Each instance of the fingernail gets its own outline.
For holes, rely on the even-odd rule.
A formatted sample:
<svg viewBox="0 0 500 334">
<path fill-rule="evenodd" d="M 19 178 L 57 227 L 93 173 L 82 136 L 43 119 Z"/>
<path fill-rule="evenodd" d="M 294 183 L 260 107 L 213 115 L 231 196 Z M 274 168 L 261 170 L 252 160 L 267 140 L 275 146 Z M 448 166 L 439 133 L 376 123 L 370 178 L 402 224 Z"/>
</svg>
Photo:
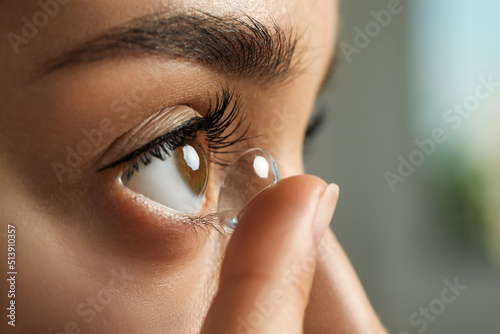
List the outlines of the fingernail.
<svg viewBox="0 0 500 334">
<path fill-rule="evenodd" d="M 326 231 L 329 225 L 336 207 L 337 202 L 339 194 L 339 189 L 338 185 L 334 184 L 329 184 L 320 199 L 317 208 L 316 214 L 314 220 L 314 241 L 316 245 L 318 245 Z"/>
</svg>

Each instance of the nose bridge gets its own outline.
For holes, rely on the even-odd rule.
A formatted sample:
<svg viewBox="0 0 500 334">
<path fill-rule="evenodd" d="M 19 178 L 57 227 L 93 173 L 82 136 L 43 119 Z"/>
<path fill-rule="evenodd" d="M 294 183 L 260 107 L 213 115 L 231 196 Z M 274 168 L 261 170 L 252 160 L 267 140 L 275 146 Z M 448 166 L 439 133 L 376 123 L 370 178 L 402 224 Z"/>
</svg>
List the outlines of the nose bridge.
<svg viewBox="0 0 500 334">
<path fill-rule="evenodd" d="M 260 118 L 255 130 L 256 136 L 254 144 L 270 152 L 276 160 L 280 175 L 280 179 L 303 173 L 303 159 L 302 155 L 303 143 L 303 136 L 301 123 L 303 123 L 302 116 L 300 110 L 292 109 L 288 106 L 280 106 L 269 110 L 265 117 Z"/>
</svg>

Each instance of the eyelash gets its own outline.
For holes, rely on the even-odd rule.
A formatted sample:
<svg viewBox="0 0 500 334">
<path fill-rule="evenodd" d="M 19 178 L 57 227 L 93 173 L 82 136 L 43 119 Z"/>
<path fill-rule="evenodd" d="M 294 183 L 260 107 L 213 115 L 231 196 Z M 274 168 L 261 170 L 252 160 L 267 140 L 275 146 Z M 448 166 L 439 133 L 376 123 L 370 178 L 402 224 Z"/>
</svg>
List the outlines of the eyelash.
<svg viewBox="0 0 500 334">
<path fill-rule="evenodd" d="M 250 124 L 246 124 L 246 115 L 243 114 L 241 99 L 240 95 L 230 90 L 226 87 L 223 87 L 220 93 L 216 94 L 215 99 L 215 103 L 212 103 L 213 99 L 210 99 L 210 103 L 204 116 L 190 119 L 168 133 L 159 137 L 119 160 L 101 169 L 106 169 L 123 164 L 122 181 L 126 182 L 131 178 L 134 173 L 140 169 L 140 163 L 146 166 L 152 162 L 154 158 L 164 160 L 171 155 L 169 153 L 186 144 L 195 140 L 200 133 L 203 133 L 206 141 L 208 152 L 208 157 L 211 162 L 225 166 L 230 162 L 219 155 L 223 154 L 236 152 L 227 149 L 239 142 L 248 139 L 245 137 L 248 131 Z M 230 131 L 226 132 L 230 126 L 233 126 Z M 226 111 L 232 106 L 229 112 Z"/>
</svg>

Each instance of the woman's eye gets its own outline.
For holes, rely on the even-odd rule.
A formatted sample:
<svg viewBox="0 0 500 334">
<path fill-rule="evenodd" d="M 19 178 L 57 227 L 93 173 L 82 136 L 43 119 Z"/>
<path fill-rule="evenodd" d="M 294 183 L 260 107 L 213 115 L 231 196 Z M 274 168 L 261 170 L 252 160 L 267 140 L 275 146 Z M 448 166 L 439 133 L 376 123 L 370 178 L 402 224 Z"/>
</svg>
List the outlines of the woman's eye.
<svg viewBox="0 0 500 334">
<path fill-rule="evenodd" d="M 164 161 L 153 157 L 149 164 L 145 165 L 141 162 L 138 170 L 134 172 L 125 185 L 133 191 L 169 208 L 183 213 L 192 214 L 199 213 L 202 207 L 208 178 L 208 168 L 206 155 L 202 147 L 195 144 L 191 145 L 187 144 L 169 152 L 169 156 L 165 155 Z"/>
</svg>

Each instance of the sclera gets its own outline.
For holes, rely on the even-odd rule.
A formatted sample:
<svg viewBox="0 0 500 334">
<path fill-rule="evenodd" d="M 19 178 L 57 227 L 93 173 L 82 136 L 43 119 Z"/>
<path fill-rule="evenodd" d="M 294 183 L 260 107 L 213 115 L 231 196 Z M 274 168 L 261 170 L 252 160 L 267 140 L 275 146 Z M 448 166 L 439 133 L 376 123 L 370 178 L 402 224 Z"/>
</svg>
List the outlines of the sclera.
<svg viewBox="0 0 500 334">
<path fill-rule="evenodd" d="M 221 185 L 218 201 L 218 213 L 219 221 L 225 232 L 233 232 L 238 222 L 237 216 L 243 207 L 263 190 L 280 180 L 277 166 L 273 157 L 265 150 L 258 148 L 254 148 L 246 151 L 238 157 L 234 163 L 229 167 Z"/>
</svg>

